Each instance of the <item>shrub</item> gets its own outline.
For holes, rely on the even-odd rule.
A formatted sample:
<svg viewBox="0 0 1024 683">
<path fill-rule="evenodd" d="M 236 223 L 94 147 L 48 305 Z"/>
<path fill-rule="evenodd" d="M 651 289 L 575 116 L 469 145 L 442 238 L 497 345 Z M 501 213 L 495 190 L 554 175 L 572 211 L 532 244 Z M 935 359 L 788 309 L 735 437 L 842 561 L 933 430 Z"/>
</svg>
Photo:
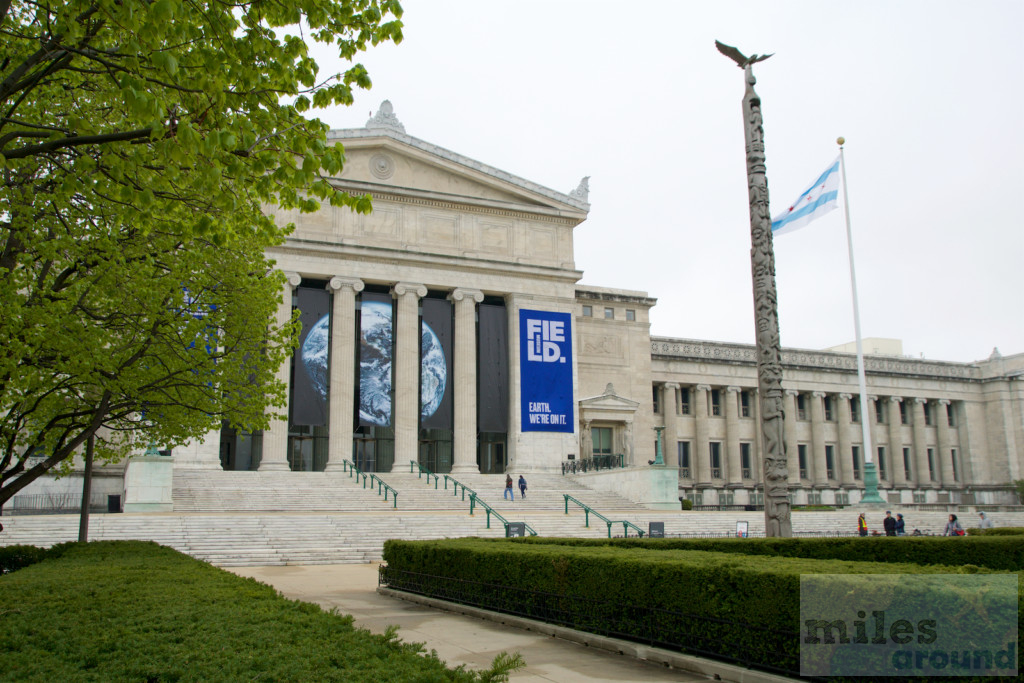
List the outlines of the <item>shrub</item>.
<svg viewBox="0 0 1024 683">
<path fill-rule="evenodd" d="M 683 499 L 681 502 L 682 510 L 693 510 L 693 501 L 689 499 Z"/>
<path fill-rule="evenodd" d="M 36 563 L 40 561 L 46 557 L 47 553 L 46 549 L 35 546 L 27 545 L 14 545 L 0 547 L 0 575 L 9 573 Z"/>
</svg>

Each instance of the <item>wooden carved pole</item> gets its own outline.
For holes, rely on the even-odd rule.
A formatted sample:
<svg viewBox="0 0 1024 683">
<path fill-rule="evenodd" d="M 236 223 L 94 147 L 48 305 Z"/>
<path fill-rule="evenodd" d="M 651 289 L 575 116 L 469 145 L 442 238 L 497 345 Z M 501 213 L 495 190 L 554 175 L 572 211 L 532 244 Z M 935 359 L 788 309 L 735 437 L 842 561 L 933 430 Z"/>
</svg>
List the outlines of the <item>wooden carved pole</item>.
<svg viewBox="0 0 1024 683">
<path fill-rule="evenodd" d="M 760 97 L 754 91 L 755 78 L 752 72 L 752 60 L 743 65 L 746 85 L 743 101 L 751 233 L 751 260 L 755 317 L 758 384 L 761 407 L 761 427 L 763 439 L 763 462 L 766 535 L 770 537 L 792 537 L 792 531 L 788 493 L 788 472 L 785 448 L 781 353 L 778 319 L 773 245 L 766 174 Z"/>
</svg>

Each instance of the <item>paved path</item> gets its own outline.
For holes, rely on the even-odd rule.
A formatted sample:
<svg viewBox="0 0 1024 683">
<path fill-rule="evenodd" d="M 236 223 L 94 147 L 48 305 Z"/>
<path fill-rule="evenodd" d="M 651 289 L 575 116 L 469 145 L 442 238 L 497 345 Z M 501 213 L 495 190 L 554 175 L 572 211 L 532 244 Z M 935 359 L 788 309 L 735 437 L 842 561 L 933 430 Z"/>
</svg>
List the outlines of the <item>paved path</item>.
<svg viewBox="0 0 1024 683">
<path fill-rule="evenodd" d="M 712 676 L 672 668 L 572 642 L 534 631 L 449 612 L 377 593 L 377 563 L 363 564 L 245 567 L 229 568 L 233 572 L 271 585 L 286 597 L 318 604 L 326 608 L 337 607 L 341 613 L 352 614 L 358 626 L 380 634 L 389 625 L 399 626 L 398 635 L 407 642 L 422 642 L 450 666 L 466 665 L 474 669 L 486 668 L 497 654 L 503 651 L 521 653 L 527 666 L 511 676 L 513 682 L 589 683 L 643 681 L 708 681 Z M 740 669 L 715 665 L 713 670 L 721 671 L 722 679 L 748 683 L 787 680 Z"/>
</svg>

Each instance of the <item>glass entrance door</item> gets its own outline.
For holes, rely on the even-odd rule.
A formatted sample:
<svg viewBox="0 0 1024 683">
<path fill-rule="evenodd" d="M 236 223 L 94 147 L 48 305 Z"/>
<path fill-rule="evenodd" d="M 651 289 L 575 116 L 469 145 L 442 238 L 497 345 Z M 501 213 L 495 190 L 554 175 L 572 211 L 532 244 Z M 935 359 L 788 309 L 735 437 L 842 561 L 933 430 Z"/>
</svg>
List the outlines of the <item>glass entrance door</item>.
<svg viewBox="0 0 1024 683">
<path fill-rule="evenodd" d="M 506 458 L 504 434 L 501 435 L 501 440 L 490 440 L 486 434 L 481 434 L 478 444 L 478 464 L 480 472 L 484 474 L 500 474 L 505 472 L 506 468 Z"/>
</svg>

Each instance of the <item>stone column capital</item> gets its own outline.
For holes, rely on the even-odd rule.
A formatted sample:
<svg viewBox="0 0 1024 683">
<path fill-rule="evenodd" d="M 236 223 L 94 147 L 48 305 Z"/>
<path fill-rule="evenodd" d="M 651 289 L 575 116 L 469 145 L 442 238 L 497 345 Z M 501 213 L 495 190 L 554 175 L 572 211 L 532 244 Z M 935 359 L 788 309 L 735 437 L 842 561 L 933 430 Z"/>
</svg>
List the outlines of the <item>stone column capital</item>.
<svg viewBox="0 0 1024 683">
<path fill-rule="evenodd" d="M 671 390 L 676 390 L 680 388 L 680 384 L 673 382 L 668 382 L 670 383 L 665 383 L 662 385 L 664 389 Z"/>
<path fill-rule="evenodd" d="M 826 393 L 821 391 L 814 391 L 813 393 L 812 391 L 812 396 L 816 398 L 824 398 L 826 395 Z"/>
<path fill-rule="evenodd" d="M 401 297 L 407 294 L 413 294 L 418 298 L 424 297 L 427 293 L 427 289 L 425 285 L 413 283 L 399 282 L 394 285 L 392 289 L 392 293 L 395 298 Z"/>
<path fill-rule="evenodd" d="M 449 294 L 448 298 L 454 302 L 460 302 L 467 299 L 480 304 L 484 298 L 483 292 L 479 290 L 464 288 L 456 288 Z"/>
<path fill-rule="evenodd" d="M 937 402 L 941 405 L 945 406 L 949 406 L 951 404 L 951 400 L 947 399 L 939 399 Z"/>
<path fill-rule="evenodd" d="M 928 398 L 916 397 L 912 400 L 914 400 L 915 404 L 924 404 L 928 402 Z"/>
<path fill-rule="evenodd" d="M 335 276 L 330 279 L 326 288 L 329 290 L 339 291 L 344 287 L 349 287 L 356 293 L 363 291 L 365 285 L 361 279 L 338 276 Z"/>
<path fill-rule="evenodd" d="M 852 399 L 853 395 L 849 393 L 840 393 L 839 396 L 841 399 L 848 400 Z"/>
<path fill-rule="evenodd" d="M 301 282 L 302 278 L 300 274 L 296 272 L 290 271 L 284 271 L 287 283 L 293 288 L 297 287 Z"/>
<path fill-rule="evenodd" d="M 710 391 L 711 387 L 707 384 L 698 384 L 695 388 L 699 391 L 703 391 L 705 392 Z"/>
<path fill-rule="evenodd" d="M 740 387 L 736 386 L 727 386 L 725 390 L 729 393 L 738 393 L 742 390 Z"/>
<path fill-rule="evenodd" d="M 784 391 L 785 395 L 790 396 L 798 396 L 800 392 L 794 389 L 785 389 Z"/>
</svg>

